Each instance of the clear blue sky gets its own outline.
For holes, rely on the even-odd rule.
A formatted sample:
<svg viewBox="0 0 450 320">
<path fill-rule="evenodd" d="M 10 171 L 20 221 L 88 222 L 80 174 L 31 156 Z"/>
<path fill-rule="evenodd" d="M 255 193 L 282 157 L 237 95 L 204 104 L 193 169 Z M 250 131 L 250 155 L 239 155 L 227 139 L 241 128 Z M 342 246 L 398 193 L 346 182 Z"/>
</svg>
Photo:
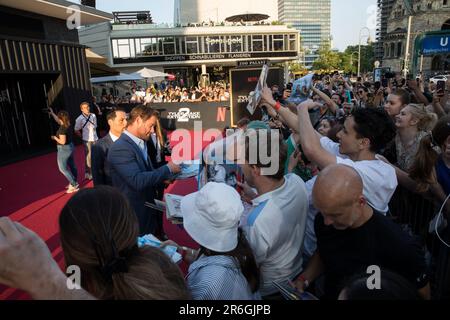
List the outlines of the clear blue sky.
<svg viewBox="0 0 450 320">
<path fill-rule="evenodd" d="M 333 43 L 334 47 L 340 50 L 344 50 L 349 45 L 358 44 L 359 34 L 362 27 L 366 27 L 368 23 L 371 28 L 372 38 L 374 40 L 375 29 L 371 23 L 374 17 L 373 10 L 370 15 L 367 10 L 376 5 L 376 0 L 332 0 L 332 29 Z M 158 23 L 166 22 L 173 23 L 173 0 L 97 0 L 97 8 L 101 10 L 109 12 L 116 11 L 150 10 L 154 21 Z M 362 44 L 367 41 L 367 30 L 362 32 Z"/>
</svg>

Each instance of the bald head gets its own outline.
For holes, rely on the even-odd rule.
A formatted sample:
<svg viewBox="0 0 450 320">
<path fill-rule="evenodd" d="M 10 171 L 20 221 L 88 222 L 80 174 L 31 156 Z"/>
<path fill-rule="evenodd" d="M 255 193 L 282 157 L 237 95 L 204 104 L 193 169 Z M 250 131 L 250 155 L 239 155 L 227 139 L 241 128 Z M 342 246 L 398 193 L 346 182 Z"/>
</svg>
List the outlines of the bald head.
<svg viewBox="0 0 450 320">
<path fill-rule="evenodd" d="M 321 171 L 314 185 L 312 197 L 314 205 L 324 216 L 326 225 L 332 224 L 338 229 L 344 229 L 351 226 L 357 218 L 359 209 L 361 209 L 365 206 L 366 202 L 363 195 L 363 183 L 361 178 L 357 172 L 352 168 L 344 165 L 333 165 L 327 167 Z"/>
</svg>

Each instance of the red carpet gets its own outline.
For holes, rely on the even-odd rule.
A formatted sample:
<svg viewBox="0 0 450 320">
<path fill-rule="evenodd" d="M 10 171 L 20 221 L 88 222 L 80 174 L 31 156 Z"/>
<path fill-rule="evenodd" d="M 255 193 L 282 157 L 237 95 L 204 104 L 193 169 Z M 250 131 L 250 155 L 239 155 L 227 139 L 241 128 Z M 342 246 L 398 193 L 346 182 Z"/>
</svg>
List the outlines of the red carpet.
<svg viewBox="0 0 450 320">
<path fill-rule="evenodd" d="M 68 183 L 62 174 L 58 171 L 56 159 L 56 152 L 17 163 L 0 168 L 0 216 L 8 216 L 12 219 L 21 223 L 34 231 L 45 240 L 56 261 L 63 267 L 63 254 L 60 246 L 58 222 L 59 212 L 71 196 L 65 193 L 65 187 Z M 164 225 L 165 230 L 170 239 L 184 246 L 197 247 L 196 243 L 188 236 L 181 226 L 172 224 L 165 220 Z M 184 195 L 197 191 L 197 186 L 195 178 L 183 181 L 177 181 L 165 191 L 169 193 Z M 20 291 L 0 285 L 0 300 L 29 299 L 28 295 Z M 75 159 L 79 177 L 84 177 L 84 154 L 82 146 L 76 148 Z M 208 142 L 203 142 L 198 146 L 192 146 L 193 156 L 197 155 Z M 79 183 L 84 187 L 92 187 L 92 182 L 83 184 L 80 178 Z M 185 273 L 187 265 L 181 264 L 181 268 Z"/>
</svg>

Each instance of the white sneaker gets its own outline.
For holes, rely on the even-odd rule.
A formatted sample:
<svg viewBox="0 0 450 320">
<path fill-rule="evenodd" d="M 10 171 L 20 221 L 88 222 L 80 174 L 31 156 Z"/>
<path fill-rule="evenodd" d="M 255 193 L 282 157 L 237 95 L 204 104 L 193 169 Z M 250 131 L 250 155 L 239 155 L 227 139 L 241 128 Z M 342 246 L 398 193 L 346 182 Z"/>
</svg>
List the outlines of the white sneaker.
<svg viewBox="0 0 450 320">
<path fill-rule="evenodd" d="M 69 194 L 79 191 L 79 185 L 75 186 L 75 187 L 71 185 L 70 185 L 66 192 L 68 194 Z"/>
</svg>

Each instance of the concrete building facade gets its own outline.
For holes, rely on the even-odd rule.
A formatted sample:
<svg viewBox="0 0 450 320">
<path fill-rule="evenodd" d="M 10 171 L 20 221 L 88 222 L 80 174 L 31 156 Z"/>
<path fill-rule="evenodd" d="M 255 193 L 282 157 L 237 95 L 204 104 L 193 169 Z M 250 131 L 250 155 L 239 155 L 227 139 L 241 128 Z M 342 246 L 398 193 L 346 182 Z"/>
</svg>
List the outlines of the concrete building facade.
<svg viewBox="0 0 450 320">
<path fill-rule="evenodd" d="M 418 37 L 422 37 L 428 32 L 442 31 L 442 38 L 445 43 L 450 35 L 450 0 L 410 0 L 410 2 L 402 0 L 394 0 L 389 17 L 387 20 L 386 33 L 379 45 L 383 47 L 382 67 L 391 67 L 391 70 L 396 72 L 404 70 L 407 38 L 408 21 L 409 13 L 412 13 L 411 31 L 407 70 L 411 70 L 415 59 L 419 61 L 417 64 L 417 72 L 421 71 L 427 75 L 449 71 L 450 67 L 450 53 L 443 53 L 432 55 L 421 55 L 420 48 L 416 48 L 416 41 Z M 444 32 L 448 29 L 448 33 Z"/>
</svg>

